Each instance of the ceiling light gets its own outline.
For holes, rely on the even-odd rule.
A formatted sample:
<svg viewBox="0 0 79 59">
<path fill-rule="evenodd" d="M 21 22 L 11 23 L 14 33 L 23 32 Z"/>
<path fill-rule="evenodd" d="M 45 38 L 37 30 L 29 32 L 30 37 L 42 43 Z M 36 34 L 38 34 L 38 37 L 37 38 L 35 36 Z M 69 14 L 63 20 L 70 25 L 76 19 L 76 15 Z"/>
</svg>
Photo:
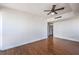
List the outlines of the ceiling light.
<svg viewBox="0 0 79 59">
<path fill-rule="evenodd" d="M 53 11 L 51 14 L 54 15 Z"/>
</svg>

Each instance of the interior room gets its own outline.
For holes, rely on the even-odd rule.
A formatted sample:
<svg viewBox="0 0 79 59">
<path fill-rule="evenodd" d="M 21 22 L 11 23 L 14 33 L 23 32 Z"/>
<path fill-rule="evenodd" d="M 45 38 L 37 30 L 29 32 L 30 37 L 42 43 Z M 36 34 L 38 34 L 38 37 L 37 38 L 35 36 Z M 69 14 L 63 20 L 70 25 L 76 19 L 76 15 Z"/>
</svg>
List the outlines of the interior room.
<svg viewBox="0 0 79 59">
<path fill-rule="evenodd" d="M 78 55 L 79 53 L 79 3 L 0 3 L 0 55 Z"/>
</svg>

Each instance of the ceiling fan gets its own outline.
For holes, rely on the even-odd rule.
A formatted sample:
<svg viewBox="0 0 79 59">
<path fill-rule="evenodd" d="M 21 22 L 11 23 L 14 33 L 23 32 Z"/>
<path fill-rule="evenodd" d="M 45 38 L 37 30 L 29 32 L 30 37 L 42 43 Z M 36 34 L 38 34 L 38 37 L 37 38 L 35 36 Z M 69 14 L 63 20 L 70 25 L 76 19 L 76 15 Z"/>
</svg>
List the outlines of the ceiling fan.
<svg viewBox="0 0 79 59">
<path fill-rule="evenodd" d="M 59 14 L 55 11 L 62 10 L 65 8 L 63 7 L 56 9 L 56 5 L 52 5 L 52 9 L 50 10 L 44 10 L 44 12 L 49 12 L 47 15 L 54 13 L 55 14 Z"/>
</svg>

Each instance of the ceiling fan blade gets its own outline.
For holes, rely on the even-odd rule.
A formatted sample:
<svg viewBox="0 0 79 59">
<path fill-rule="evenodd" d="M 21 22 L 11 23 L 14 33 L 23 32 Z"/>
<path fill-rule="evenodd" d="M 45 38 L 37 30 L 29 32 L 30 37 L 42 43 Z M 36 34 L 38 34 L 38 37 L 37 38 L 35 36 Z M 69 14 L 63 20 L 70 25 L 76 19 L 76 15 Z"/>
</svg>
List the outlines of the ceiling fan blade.
<svg viewBox="0 0 79 59">
<path fill-rule="evenodd" d="M 53 12 L 50 11 L 47 15 L 51 14 Z"/>
<path fill-rule="evenodd" d="M 52 10 L 50 10 L 44 10 L 44 12 L 48 12 Z"/>
<path fill-rule="evenodd" d="M 58 13 L 54 11 L 55 14 L 59 14 Z"/>
<path fill-rule="evenodd" d="M 56 5 L 52 5 L 52 10 L 55 10 Z"/>
<path fill-rule="evenodd" d="M 54 10 L 56 11 L 65 9 L 64 8 L 63 6 L 62 8 L 56 9 Z"/>
</svg>

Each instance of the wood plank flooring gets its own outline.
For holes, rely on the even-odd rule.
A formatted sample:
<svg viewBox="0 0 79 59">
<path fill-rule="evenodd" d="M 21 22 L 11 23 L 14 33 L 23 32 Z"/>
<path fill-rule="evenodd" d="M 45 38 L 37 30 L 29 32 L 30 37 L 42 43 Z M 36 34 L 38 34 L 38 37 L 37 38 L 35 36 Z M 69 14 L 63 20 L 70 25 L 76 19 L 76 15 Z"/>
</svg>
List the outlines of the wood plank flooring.
<svg viewBox="0 0 79 59">
<path fill-rule="evenodd" d="M 55 54 L 62 55 L 79 55 L 79 42 L 77 42 L 66 40 L 58 38 L 55 38 L 53 41 L 54 46 L 53 44 L 53 46 Z"/>
<path fill-rule="evenodd" d="M 35 42 L 21 46 L 14 48 L 3 51 L 0 51 L 0 55 L 78 55 L 79 53 L 79 42 L 75 42 L 62 39 L 58 38 L 52 38 L 51 36 L 47 39 L 46 39 Z"/>
</svg>

